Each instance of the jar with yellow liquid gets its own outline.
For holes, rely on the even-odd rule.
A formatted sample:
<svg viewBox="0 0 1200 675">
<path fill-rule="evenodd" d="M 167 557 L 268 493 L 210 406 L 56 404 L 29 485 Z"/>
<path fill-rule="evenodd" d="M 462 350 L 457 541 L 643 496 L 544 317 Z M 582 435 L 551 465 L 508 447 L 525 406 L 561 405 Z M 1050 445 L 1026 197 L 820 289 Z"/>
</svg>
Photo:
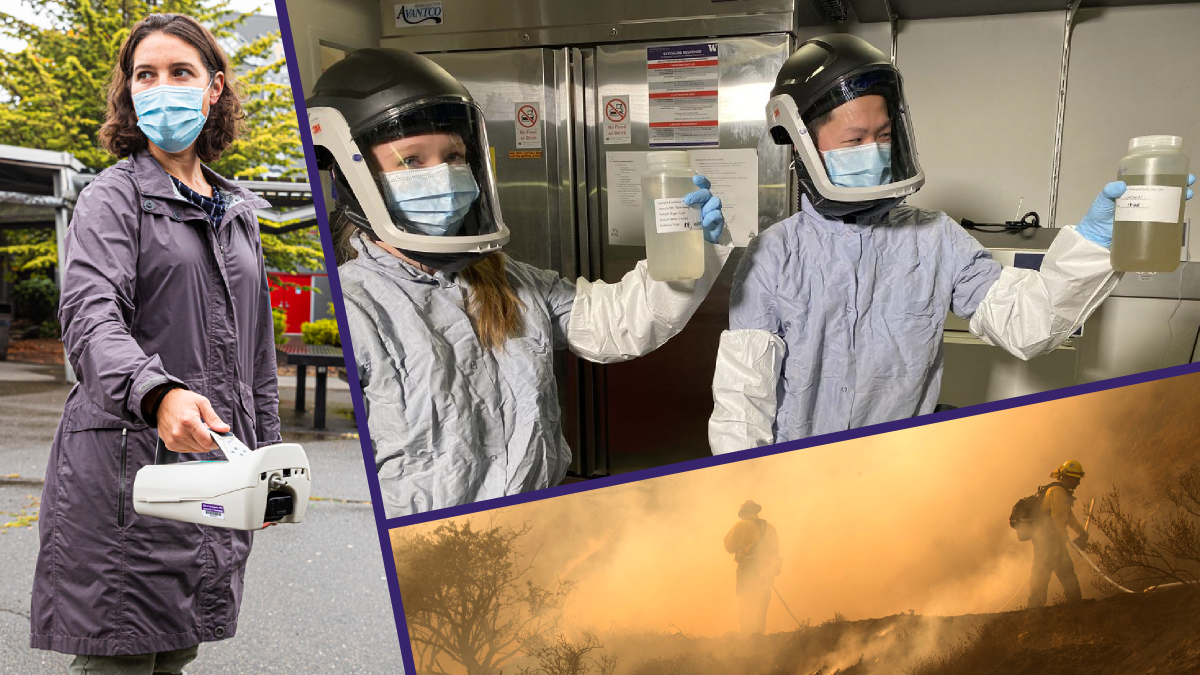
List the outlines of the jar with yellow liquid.
<svg viewBox="0 0 1200 675">
<path fill-rule="evenodd" d="M 1170 272 L 1178 268 L 1183 240 L 1183 220 L 1189 163 L 1188 157 L 1182 153 L 1182 138 L 1177 136 L 1155 135 L 1132 138 L 1129 143 L 1129 154 L 1121 159 L 1117 178 L 1127 184 L 1127 190 L 1116 202 L 1111 258 L 1113 268 L 1118 271 L 1145 273 Z"/>
<path fill-rule="evenodd" d="M 642 177 L 642 201 L 649 277 L 657 281 L 693 280 L 703 275 L 705 263 L 704 254 L 704 242 L 699 210 L 686 205 L 682 198 L 696 189 L 693 179 L 695 173 L 691 166 L 689 153 L 685 151 L 661 151 L 647 153 L 648 168 Z"/>
</svg>

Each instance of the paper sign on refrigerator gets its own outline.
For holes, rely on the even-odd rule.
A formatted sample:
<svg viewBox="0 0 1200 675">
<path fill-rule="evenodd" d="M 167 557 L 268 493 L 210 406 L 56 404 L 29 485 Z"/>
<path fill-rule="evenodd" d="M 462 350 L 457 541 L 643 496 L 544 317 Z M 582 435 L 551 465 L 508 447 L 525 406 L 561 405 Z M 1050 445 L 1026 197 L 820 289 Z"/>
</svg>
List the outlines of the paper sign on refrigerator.
<svg viewBox="0 0 1200 675">
<path fill-rule="evenodd" d="M 649 148 L 715 146 L 719 145 L 718 102 L 719 63 L 718 45 L 713 43 L 647 48 L 647 79 L 649 103 Z"/>
<path fill-rule="evenodd" d="M 520 149 L 540 149 L 542 145 L 542 133 L 541 104 L 537 102 L 517 102 L 515 106 L 515 115 L 514 124 L 516 147 Z"/>
<path fill-rule="evenodd" d="M 608 144 L 631 144 L 631 139 L 629 115 L 630 111 L 628 94 L 618 96 L 607 96 L 603 98 L 603 143 Z"/>
</svg>

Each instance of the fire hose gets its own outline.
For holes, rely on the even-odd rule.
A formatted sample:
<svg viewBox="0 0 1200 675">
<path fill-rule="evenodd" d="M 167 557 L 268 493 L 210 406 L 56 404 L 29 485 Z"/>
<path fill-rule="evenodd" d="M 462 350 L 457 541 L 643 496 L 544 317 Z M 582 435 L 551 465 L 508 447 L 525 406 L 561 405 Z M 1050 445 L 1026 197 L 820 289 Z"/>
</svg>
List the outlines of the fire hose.
<svg viewBox="0 0 1200 675">
<path fill-rule="evenodd" d="M 1109 577 L 1102 572 L 1086 554 L 1072 541 L 1068 540 L 1068 544 L 1075 549 L 1082 558 L 1087 561 L 1092 568 L 1105 579 L 1122 591 L 1131 594 L 1135 592 L 1119 585 Z M 1024 587 L 1027 582 L 1032 578 L 1031 574 L 1021 585 L 1001 608 L 997 612 L 1003 611 L 1017 596 Z M 1154 589 L 1177 584 L 1164 584 L 1146 589 L 1147 592 Z"/>
<path fill-rule="evenodd" d="M 798 620 L 787 605 L 782 596 L 776 588 L 772 585 L 772 589 L 789 615 L 795 620 L 798 625 L 802 628 L 803 624 Z"/>
<path fill-rule="evenodd" d="M 1122 586 L 1105 574 L 1079 546 L 1072 540 L 1068 539 L 1067 543 L 1077 552 L 1079 556 L 1089 564 L 1095 572 L 1119 590 L 1129 594 L 1136 594 L 1136 592 Z M 1157 589 L 1185 585 L 1191 583 L 1200 583 L 1200 582 L 1175 582 L 1164 584 L 1158 584 L 1147 588 L 1142 592 L 1146 593 Z M 1088 510 L 1088 515 L 1084 527 L 1084 532 L 1087 532 L 1091 517 L 1095 499 L 1093 498 Z M 1024 581 L 1014 594 L 998 611 L 1003 611 L 1025 585 Z M 1026 579 L 1027 583 L 1031 576 Z"/>
<path fill-rule="evenodd" d="M 1135 592 L 1124 587 L 1117 583 L 1104 573 L 1074 541 L 1068 539 L 1068 544 L 1077 551 L 1080 557 L 1086 561 L 1095 571 L 1098 574 L 1118 589 L 1126 593 L 1134 594 Z"/>
<path fill-rule="evenodd" d="M 1076 550 L 1081 557 L 1099 574 L 1117 588 L 1127 593 L 1133 593 L 1135 592 L 1121 586 L 1114 581 L 1102 572 L 1088 556 L 1072 540 L 1068 539 L 1067 543 Z M 997 612 L 1003 611 L 1017 596 L 1024 587 L 1027 582 L 1032 578 L 1032 573 L 1021 585 L 1008 600 Z M 1095 499 L 1093 498 L 1089 507 L 1087 516 L 1084 527 L 1084 533 L 1086 533 L 1089 527 Z"/>
<path fill-rule="evenodd" d="M 1122 587 L 1102 572 L 1092 561 L 1073 541 L 1069 541 L 1070 545 L 1076 550 L 1083 559 L 1087 561 L 1092 568 L 1105 579 L 1122 591 L 1133 594 L 1137 592 Z M 1174 582 L 1170 583 L 1153 585 L 1144 589 L 1143 594 L 1157 589 L 1196 583 L 1200 582 Z"/>
<path fill-rule="evenodd" d="M 1090 558 L 1073 540 L 1067 539 L 1070 546 L 1076 550 L 1080 557 L 1084 559 L 1095 571 L 1098 574 L 1121 591 L 1132 594 L 1134 592 L 1122 586 L 1103 573 L 1100 569 Z M 1086 535 L 1094 509 L 1095 498 L 1093 497 L 1089 505 L 1087 516 L 1084 527 L 1084 534 Z"/>
<path fill-rule="evenodd" d="M 1014 593 L 1004 605 L 998 610 L 997 609 L 997 613 L 1002 612 L 1017 596 L 1024 587 L 1027 582 L 1031 579 L 1032 575 L 1026 578 Z"/>
</svg>

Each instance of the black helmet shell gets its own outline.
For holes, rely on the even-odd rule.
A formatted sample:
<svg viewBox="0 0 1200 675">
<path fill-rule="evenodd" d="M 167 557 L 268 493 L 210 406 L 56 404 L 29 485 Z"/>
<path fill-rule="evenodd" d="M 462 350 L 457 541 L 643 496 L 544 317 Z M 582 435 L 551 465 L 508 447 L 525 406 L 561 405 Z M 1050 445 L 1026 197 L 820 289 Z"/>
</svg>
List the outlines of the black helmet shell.
<svg viewBox="0 0 1200 675">
<path fill-rule="evenodd" d="M 842 34 L 832 34 L 806 40 L 785 62 L 778 74 L 770 96 L 787 95 L 792 98 L 798 111 L 804 114 L 822 97 L 846 78 L 863 71 L 874 68 L 894 69 L 889 58 L 882 52 L 857 36 Z M 770 133 L 778 145 L 792 144 L 783 127 L 773 126 Z M 829 111 L 818 111 L 815 116 Z"/>
<path fill-rule="evenodd" d="M 399 111 L 425 102 L 456 101 L 474 104 L 473 99 L 465 87 L 449 73 L 428 58 L 403 50 L 387 48 L 368 48 L 354 51 L 325 71 L 315 84 L 306 104 L 307 108 L 328 107 L 337 109 L 347 122 L 352 136 L 356 136 Z"/>
</svg>

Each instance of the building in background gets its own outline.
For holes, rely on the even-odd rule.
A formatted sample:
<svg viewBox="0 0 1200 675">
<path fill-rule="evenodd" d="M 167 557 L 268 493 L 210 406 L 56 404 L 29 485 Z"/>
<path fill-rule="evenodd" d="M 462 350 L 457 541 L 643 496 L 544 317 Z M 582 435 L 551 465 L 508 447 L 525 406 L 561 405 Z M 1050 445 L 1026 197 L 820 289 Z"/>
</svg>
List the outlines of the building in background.
<svg viewBox="0 0 1200 675">
<path fill-rule="evenodd" d="M 0 260 L 0 305 L 13 303 L 13 285 L 28 276 L 43 276 L 57 283 L 59 254 L 55 249 L 65 234 L 78 193 L 95 177 L 97 164 L 75 153 L 0 144 L 0 228 L 7 246 L 24 246 L 19 262 L 26 263 L 28 258 L 40 258 L 43 264 L 35 271 L 17 271 L 13 251 Z M 234 175 L 236 182 L 269 200 L 272 208 L 258 211 L 261 232 L 272 237 L 283 237 L 289 245 L 303 244 L 317 254 L 299 263 L 299 268 L 278 269 L 268 253 L 268 272 L 273 279 L 287 279 L 292 285 L 273 291 L 273 306 L 289 309 L 288 333 L 299 333 L 302 322 L 330 318 L 327 278 L 322 263 L 316 217 L 302 153 L 280 154 L 274 164 L 268 159 L 259 165 L 266 170 L 251 178 Z M 236 66 L 238 75 L 244 78 L 255 69 L 285 60 L 277 17 L 252 13 L 218 42 L 230 56 L 274 32 L 274 42 L 260 55 L 250 56 Z M 290 101 L 290 80 L 286 66 L 262 73 L 256 84 L 282 85 Z M 13 54 L 28 48 L 28 42 L 10 40 L 3 45 L 5 50 Z M 56 327 L 48 325 L 41 333 L 23 324 L 14 339 L 31 330 L 52 338 Z M 264 98 L 272 94 L 261 91 L 245 93 L 252 98 Z M 11 94 L 0 89 L 0 102 L 12 102 Z M 298 291 L 297 286 L 316 289 Z M 231 13 L 221 20 L 235 18 Z M 55 309 L 48 309 L 51 320 Z"/>
<path fill-rule="evenodd" d="M 336 317 L 330 310 L 329 304 L 332 300 L 329 290 L 328 276 L 324 268 L 314 269 L 306 268 L 285 272 L 268 267 L 268 274 L 272 282 L 271 302 L 273 308 L 285 311 L 285 332 L 290 335 L 300 335 L 302 323 Z M 267 34 L 279 32 L 278 17 L 253 14 L 233 30 L 233 34 L 220 40 L 222 48 L 231 53 L 260 39 Z M 305 214 L 304 229 L 315 227 L 316 223 L 311 193 L 285 198 L 280 194 L 275 200 L 265 194 L 274 206 L 289 206 L 298 212 L 303 210 Z M 282 40 L 277 38 L 265 56 L 249 59 L 243 68 L 255 68 L 285 59 Z M 289 169 L 304 169 L 303 158 L 294 161 L 268 167 L 267 179 L 280 177 Z M 286 68 L 281 68 L 268 74 L 263 81 L 290 87 L 290 78 Z"/>
</svg>

